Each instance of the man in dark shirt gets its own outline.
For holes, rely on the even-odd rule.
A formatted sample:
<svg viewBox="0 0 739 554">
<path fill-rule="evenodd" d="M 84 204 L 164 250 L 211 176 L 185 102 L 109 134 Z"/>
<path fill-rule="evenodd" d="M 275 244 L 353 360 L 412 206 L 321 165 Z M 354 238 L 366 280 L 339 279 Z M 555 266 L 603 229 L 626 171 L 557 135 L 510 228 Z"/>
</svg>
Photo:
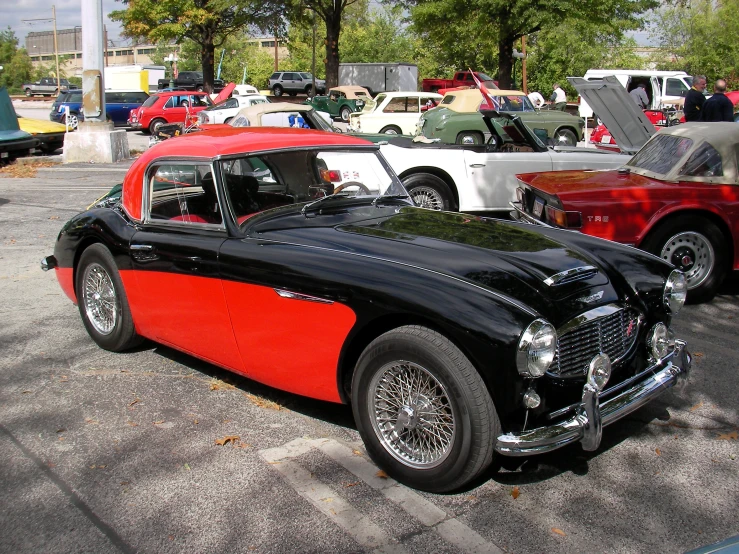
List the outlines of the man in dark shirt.
<svg viewBox="0 0 739 554">
<path fill-rule="evenodd" d="M 705 100 L 704 92 L 706 87 L 706 77 L 702 75 L 695 75 L 692 80 L 692 87 L 686 95 L 684 105 L 684 112 L 686 122 L 695 121 L 699 121 Z"/>
<path fill-rule="evenodd" d="M 701 117 L 701 121 L 712 122 L 719 122 L 723 121 L 730 122 L 734 122 L 733 113 L 733 103 L 725 96 L 726 86 L 726 82 L 722 79 L 718 79 L 714 86 L 714 94 L 704 104 Z"/>
</svg>

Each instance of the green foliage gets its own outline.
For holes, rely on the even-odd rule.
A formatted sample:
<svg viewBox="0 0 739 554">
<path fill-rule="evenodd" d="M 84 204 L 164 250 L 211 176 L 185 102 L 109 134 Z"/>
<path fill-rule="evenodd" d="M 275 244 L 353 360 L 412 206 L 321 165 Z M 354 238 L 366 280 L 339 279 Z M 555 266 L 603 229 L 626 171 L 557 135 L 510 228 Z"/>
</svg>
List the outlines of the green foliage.
<svg viewBox="0 0 739 554">
<path fill-rule="evenodd" d="M 18 48 L 19 41 L 9 26 L 6 30 L 0 31 L 0 65 L 4 66 L 0 74 L 0 86 L 6 86 L 10 93 L 19 93 L 24 83 L 30 81 L 33 73 L 33 67 L 30 58 L 24 48 Z"/>
<path fill-rule="evenodd" d="M 726 78 L 731 89 L 739 87 L 739 42 L 735 39 L 739 33 L 739 0 L 726 0 L 716 3 L 709 0 L 690 0 L 684 5 L 672 6 L 658 12 L 653 23 L 653 38 L 657 39 L 671 59 L 666 61 L 664 56 L 656 61 L 659 69 L 675 69 L 684 70 L 691 74 L 705 74 L 708 78 L 709 86 L 707 90 L 711 91 L 711 82 L 718 78 Z"/>
<path fill-rule="evenodd" d="M 566 76 L 582 76 L 589 69 L 641 69 L 645 67 L 647 60 L 635 53 L 636 44 L 633 38 L 626 38 L 623 32 L 613 32 L 614 25 L 598 25 L 575 19 L 569 19 L 561 24 L 541 31 L 529 38 L 527 52 L 528 90 L 538 90 L 546 98 L 552 93 L 554 83 L 559 83 L 572 99 L 578 95 L 566 80 Z M 516 83 L 521 83 L 521 67 L 517 64 Z"/>
</svg>

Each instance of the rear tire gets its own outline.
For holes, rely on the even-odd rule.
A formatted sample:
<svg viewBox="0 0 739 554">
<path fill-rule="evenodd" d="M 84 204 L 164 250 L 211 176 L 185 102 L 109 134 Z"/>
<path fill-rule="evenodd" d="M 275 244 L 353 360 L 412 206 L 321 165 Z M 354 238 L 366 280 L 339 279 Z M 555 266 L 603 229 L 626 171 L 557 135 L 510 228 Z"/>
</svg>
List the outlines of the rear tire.
<svg viewBox="0 0 739 554">
<path fill-rule="evenodd" d="M 159 118 L 154 118 L 150 123 L 148 127 L 149 131 L 152 135 L 156 135 L 156 134 L 160 126 L 166 123 L 165 119 Z"/>
<path fill-rule="evenodd" d="M 279 97 L 281 97 L 283 94 L 283 88 L 279 85 L 274 85 L 273 90 L 273 92 L 274 96 Z"/>
<path fill-rule="evenodd" d="M 224 124 L 229 124 L 233 119 L 233 117 L 229 117 L 224 120 Z"/>
<path fill-rule="evenodd" d="M 402 131 L 398 126 L 394 125 L 390 125 L 383 127 L 380 131 L 381 134 L 395 135 L 399 135 L 402 134 Z"/>
<path fill-rule="evenodd" d="M 23 91 L 25 92 L 25 96 L 29 97 L 33 96 L 33 93 L 31 89 L 29 88 L 27 88 Z"/>
<path fill-rule="evenodd" d="M 483 144 L 484 140 L 484 136 L 480 133 L 475 131 L 466 131 L 458 134 L 456 138 L 456 144 L 460 144 L 467 145 L 471 144 L 476 145 Z"/>
<path fill-rule="evenodd" d="M 76 273 L 75 286 L 79 310 L 86 329 L 91 338 L 102 348 L 116 352 L 124 351 L 140 343 L 143 339 L 136 333 L 123 284 L 111 253 L 106 247 L 98 243 L 90 246 L 82 253 Z"/>
<path fill-rule="evenodd" d="M 652 231 L 642 244 L 642 248 L 660 257 L 685 273 L 688 286 L 687 302 L 698 303 L 708 301 L 714 297 L 726 274 L 729 266 L 728 247 L 724 236 L 716 225 L 704 217 L 693 215 L 687 215 L 667 220 Z"/>
<path fill-rule="evenodd" d="M 407 177 L 402 180 L 404 186 L 408 191 L 415 204 L 420 207 L 435 210 L 447 211 L 456 210 L 453 200 L 453 196 L 447 184 L 440 178 L 434 175 L 426 173 L 418 173 Z"/>
<path fill-rule="evenodd" d="M 358 360 L 352 382 L 352 408 L 356 424 L 371 458 L 392 477 L 410 487 L 438 493 L 456 490 L 481 474 L 493 462 L 495 438 L 500 434 L 500 423 L 491 398 L 481 377 L 467 357 L 447 338 L 436 332 L 422 326 L 403 326 L 381 335 L 367 347 Z"/>
</svg>

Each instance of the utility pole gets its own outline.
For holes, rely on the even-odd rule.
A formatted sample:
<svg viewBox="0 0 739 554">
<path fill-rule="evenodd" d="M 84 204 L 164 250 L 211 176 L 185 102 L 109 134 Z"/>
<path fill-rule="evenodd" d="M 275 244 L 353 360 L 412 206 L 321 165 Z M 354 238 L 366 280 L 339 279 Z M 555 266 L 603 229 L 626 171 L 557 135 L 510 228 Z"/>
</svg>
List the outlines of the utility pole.
<svg viewBox="0 0 739 554">
<path fill-rule="evenodd" d="M 55 5 L 52 5 L 53 32 L 54 42 L 54 46 L 56 66 L 57 88 L 57 93 L 61 93 L 60 80 L 59 57 L 58 50 L 57 33 L 56 18 Z"/>
<path fill-rule="evenodd" d="M 312 95 L 315 96 L 317 95 L 315 79 L 316 81 L 316 31 L 316 16 L 315 11 L 313 11 L 312 24 L 312 63 Z"/>
</svg>

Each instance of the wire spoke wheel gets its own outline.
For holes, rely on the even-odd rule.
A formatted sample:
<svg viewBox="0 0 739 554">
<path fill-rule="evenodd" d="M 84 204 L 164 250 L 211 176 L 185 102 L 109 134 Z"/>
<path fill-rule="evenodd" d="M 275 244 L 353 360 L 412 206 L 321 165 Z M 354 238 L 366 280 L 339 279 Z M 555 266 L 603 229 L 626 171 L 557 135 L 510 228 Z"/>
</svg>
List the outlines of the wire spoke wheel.
<svg viewBox="0 0 739 554">
<path fill-rule="evenodd" d="M 421 185 L 414 188 L 408 192 L 416 205 L 420 207 L 435 210 L 441 210 L 445 209 L 444 199 L 436 189 L 428 186 Z"/>
<path fill-rule="evenodd" d="M 372 426 L 383 447 L 396 459 L 407 466 L 419 469 L 430 469 L 444 462 L 449 455 L 456 436 L 455 414 L 446 389 L 429 371 L 416 363 L 405 361 L 397 361 L 384 365 L 375 375 L 368 390 L 368 403 L 373 409 Z"/>
<path fill-rule="evenodd" d="M 83 281 L 83 299 L 85 311 L 90 322 L 97 332 L 103 335 L 108 335 L 114 330 L 118 316 L 118 309 L 116 293 L 110 275 L 100 264 L 92 263 L 85 270 Z"/>
<path fill-rule="evenodd" d="M 716 257 L 712 244 L 703 234 L 693 231 L 685 231 L 672 236 L 663 246 L 660 255 L 663 259 L 671 263 L 677 268 L 684 272 L 689 290 L 700 286 L 709 276 L 714 268 Z"/>
</svg>

